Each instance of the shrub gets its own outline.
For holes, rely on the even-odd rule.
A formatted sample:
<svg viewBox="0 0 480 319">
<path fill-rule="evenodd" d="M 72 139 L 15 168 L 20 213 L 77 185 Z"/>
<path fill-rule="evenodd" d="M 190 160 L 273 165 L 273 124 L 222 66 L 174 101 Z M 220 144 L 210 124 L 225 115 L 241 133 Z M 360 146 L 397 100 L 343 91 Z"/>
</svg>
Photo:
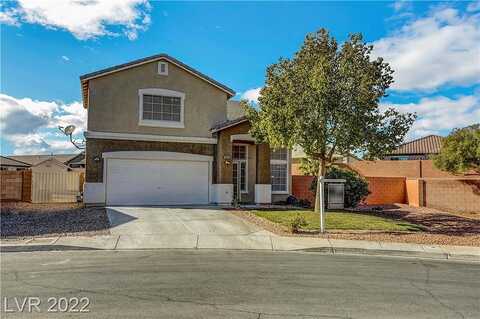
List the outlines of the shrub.
<svg viewBox="0 0 480 319">
<path fill-rule="evenodd" d="M 363 200 L 367 197 L 369 193 L 368 186 L 368 182 L 362 177 L 356 173 L 351 171 L 338 168 L 339 167 L 331 166 L 327 168 L 327 173 L 325 174 L 325 178 L 332 179 L 346 179 L 345 188 L 345 207 L 355 207 Z M 309 189 L 315 194 L 317 182 L 317 177 L 315 177 Z M 325 189 L 325 204 L 327 201 L 327 189 Z"/>
<path fill-rule="evenodd" d="M 291 220 L 290 225 L 290 226 L 292 233 L 298 233 L 301 229 L 303 227 L 307 226 L 307 222 L 304 216 L 300 215 L 301 214 L 296 214 L 296 216 Z"/>
</svg>

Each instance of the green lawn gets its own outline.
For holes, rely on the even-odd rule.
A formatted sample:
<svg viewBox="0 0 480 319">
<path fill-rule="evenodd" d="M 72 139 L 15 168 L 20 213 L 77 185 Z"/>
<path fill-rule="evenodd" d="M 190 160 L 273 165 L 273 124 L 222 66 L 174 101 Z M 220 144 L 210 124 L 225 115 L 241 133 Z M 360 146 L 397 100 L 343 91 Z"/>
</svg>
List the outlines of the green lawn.
<svg viewBox="0 0 480 319">
<path fill-rule="evenodd" d="M 351 230 L 370 230 L 393 231 L 420 231 L 422 230 L 421 226 L 401 221 L 384 218 L 365 214 L 346 212 L 327 212 L 326 217 L 326 229 Z M 292 221 L 298 213 L 299 214 L 304 217 L 308 225 L 302 228 L 302 230 L 310 231 L 319 229 L 319 216 L 320 215 L 308 210 L 298 210 L 296 211 L 252 211 L 252 213 L 259 217 L 264 218 L 287 227 L 290 227 Z"/>
</svg>

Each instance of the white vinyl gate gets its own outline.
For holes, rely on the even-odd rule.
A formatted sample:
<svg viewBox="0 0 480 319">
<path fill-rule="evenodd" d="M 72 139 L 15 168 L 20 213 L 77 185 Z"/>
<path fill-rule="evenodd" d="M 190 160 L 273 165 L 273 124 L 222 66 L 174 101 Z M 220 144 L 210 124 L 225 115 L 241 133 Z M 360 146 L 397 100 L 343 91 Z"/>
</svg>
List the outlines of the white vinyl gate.
<svg viewBox="0 0 480 319">
<path fill-rule="evenodd" d="M 70 202 L 77 202 L 77 197 L 80 193 L 80 178 L 81 172 L 70 171 L 68 172 L 32 172 L 32 203 L 44 203 L 61 202 L 65 203 Z"/>
</svg>

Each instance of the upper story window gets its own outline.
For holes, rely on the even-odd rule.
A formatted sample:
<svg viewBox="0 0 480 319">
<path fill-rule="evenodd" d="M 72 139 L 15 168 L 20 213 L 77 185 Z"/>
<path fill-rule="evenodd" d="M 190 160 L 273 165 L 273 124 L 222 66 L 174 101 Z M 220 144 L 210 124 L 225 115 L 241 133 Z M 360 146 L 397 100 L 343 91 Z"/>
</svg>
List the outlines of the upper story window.
<svg viewBox="0 0 480 319">
<path fill-rule="evenodd" d="M 141 89 L 139 92 L 139 99 L 140 103 L 139 108 L 139 125 L 148 126 L 183 128 L 184 126 L 184 103 L 185 95 L 184 93 L 170 90 L 160 89 Z"/>
<path fill-rule="evenodd" d="M 280 194 L 284 193 L 288 193 L 289 178 L 288 177 L 288 149 L 276 149 L 278 150 L 271 149 L 270 158 L 271 180 L 272 193 L 276 193 Z"/>
<path fill-rule="evenodd" d="M 162 62 L 158 62 L 158 74 L 161 75 L 168 75 L 168 63 L 166 62 L 160 61 Z"/>
<path fill-rule="evenodd" d="M 151 95 L 143 95 L 143 120 L 153 120 L 174 121 L 179 122 L 181 114 L 181 99 L 178 97 L 163 96 Z"/>
</svg>

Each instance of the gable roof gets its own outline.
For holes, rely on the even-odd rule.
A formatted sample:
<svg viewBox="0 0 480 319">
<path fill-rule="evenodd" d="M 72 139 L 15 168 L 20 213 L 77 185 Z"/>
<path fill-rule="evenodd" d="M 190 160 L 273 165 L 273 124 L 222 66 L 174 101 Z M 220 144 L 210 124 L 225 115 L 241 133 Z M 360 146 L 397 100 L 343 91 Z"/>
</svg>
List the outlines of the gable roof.
<svg viewBox="0 0 480 319">
<path fill-rule="evenodd" d="M 0 156 L 0 165 L 5 166 L 20 167 L 24 167 L 26 168 L 32 166 L 28 164 L 11 158 L 3 156 Z"/>
<path fill-rule="evenodd" d="M 92 79 L 135 67 L 144 64 L 161 60 L 165 60 L 200 78 L 223 91 L 230 97 L 234 96 L 236 92 L 228 87 L 202 73 L 165 53 L 159 54 L 139 59 L 107 68 L 90 73 L 85 74 L 80 76 L 84 109 L 88 107 L 88 81 Z"/>
<path fill-rule="evenodd" d="M 421 154 L 438 154 L 441 148 L 443 137 L 436 135 L 430 135 L 405 143 L 401 145 L 395 150 L 388 155 L 398 155 Z"/>
<path fill-rule="evenodd" d="M 47 158 L 42 161 L 41 161 L 34 165 L 34 167 L 42 164 L 48 162 L 50 162 L 60 167 L 68 169 L 69 167 L 64 163 L 53 157 L 49 157 L 51 158 Z"/>
<path fill-rule="evenodd" d="M 228 120 L 224 122 L 222 122 L 216 125 L 209 130 L 213 133 L 214 133 L 225 129 L 248 121 L 248 119 L 244 116 L 231 120 Z"/>
<path fill-rule="evenodd" d="M 8 158 L 13 159 L 17 161 L 23 162 L 29 165 L 34 166 L 48 159 L 49 159 L 53 158 L 62 163 L 65 163 L 78 156 L 80 154 L 51 154 L 47 155 L 13 155 Z"/>
</svg>

